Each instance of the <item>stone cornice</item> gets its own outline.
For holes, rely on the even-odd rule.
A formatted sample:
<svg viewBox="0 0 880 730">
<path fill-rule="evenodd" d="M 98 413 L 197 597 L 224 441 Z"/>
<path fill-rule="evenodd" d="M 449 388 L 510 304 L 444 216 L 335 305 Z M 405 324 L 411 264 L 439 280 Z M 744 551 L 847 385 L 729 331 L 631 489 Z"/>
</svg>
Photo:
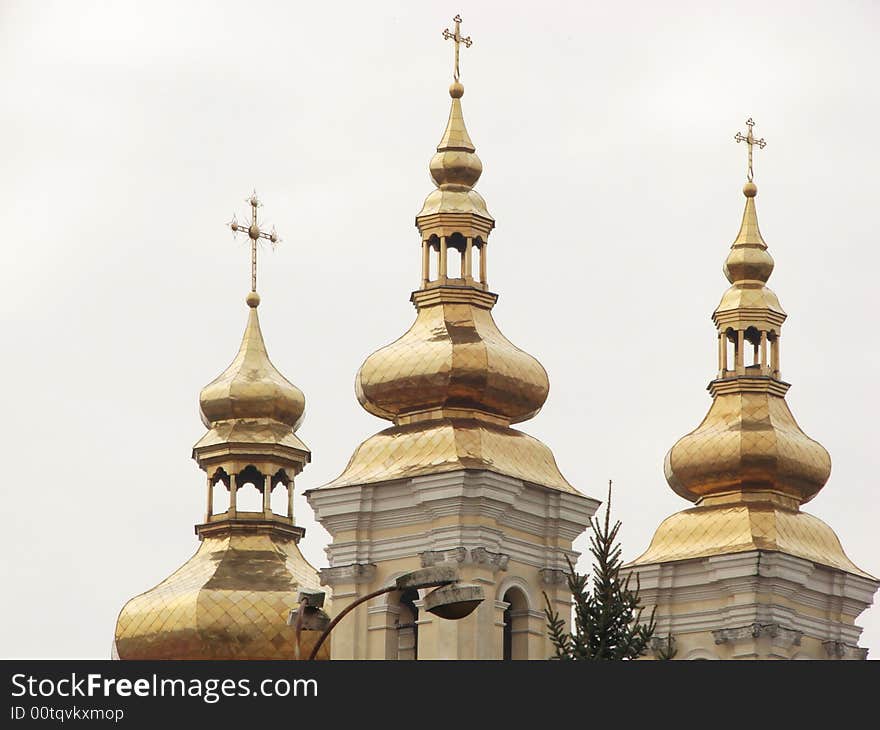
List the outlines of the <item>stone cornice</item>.
<svg viewBox="0 0 880 730">
<path fill-rule="evenodd" d="M 819 640 L 840 639 L 853 645 L 857 644 L 861 629 L 852 622 L 872 601 L 877 582 L 783 553 L 753 551 L 690 560 L 640 566 L 626 570 L 623 574 L 639 572 L 642 603 L 649 608 L 658 604 L 657 627 L 662 632 L 674 624 L 676 634 L 706 631 L 739 630 L 744 626 L 775 624 Z"/>
<path fill-rule="evenodd" d="M 514 561 L 540 568 L 564 563 L 566 554 L 573 562 L 580 556 L 577 552 L 547 545 L 542 542 L 526 540 L 506 534 L 504 530 L 483 525 L 471 525 L 455 523 L 408 534 L 387 536 L 380 539 L 365 537 L 359 540 L 345 541 L 334 541 L 326 550 L 331 565 L 344 565 L 352 563 L 375 563 L 403 558 L 428 552 L 447 552 L 454 554 L 460 550 L 484 549 L 491 553 L 499 553 Z"/>
<path fill-rule="evenodd" d="M 367 532 L 410 525 L 423 525 L 445 517 L 483 516 L 543 539 L 549 535 L 571 542 L 582 533 L 599 504 L 595 499 L 529 484 L 517 479 L 485 470 L 461 470 L 373 484 L 309 490 L 306 496 L 320 523 L 333 535 L 349 531 Z"/>
<path fill-rule="evenodd" d="M 752 640 L 764 637 L 769 637 L 773 646 L 787 648 L 800 645 L 803 631 L 786 628 L 776 623 L 763 624 L 755 622 L 748 625 L 729 628 L 719 629 L 712 632 L 716 644 L 733 643 L 745 640 Z"/>
<path fill-rule="evenodd" d="M 483 547 L 468 548 L 462 546 L 450 549 L 433 551 L 425 551 L 420 554 L 422 568 L 445 562 L 456 562 L 462 564 L 479 565 L 491 568 L 495 572 L 506 570 L 510 555 L 490 551 Z"/>
<path fill-rule="evenodd" d="M 341 584 L 361 584 L 371 582 L 375 576 L 376 570 L 376 564 L 350 564 L 324 568 L 320 569 L 320 581 L 321 585 L 328 585 L 332 587 Z"/>
<path fill-rule="evenodd" d="M 542 584 L 547 585 L 567 585 L 568 576 L 565 571 L 553 568 L 543 568 L 538 571 L 541 577 Z"/>
<path fill-rule="evenodd" d="M 823 646 L 828 657 L 832 659 L 867 660 L 868 649 L 848 644 L 841 641 L 824 641 Z"/>
</svg>

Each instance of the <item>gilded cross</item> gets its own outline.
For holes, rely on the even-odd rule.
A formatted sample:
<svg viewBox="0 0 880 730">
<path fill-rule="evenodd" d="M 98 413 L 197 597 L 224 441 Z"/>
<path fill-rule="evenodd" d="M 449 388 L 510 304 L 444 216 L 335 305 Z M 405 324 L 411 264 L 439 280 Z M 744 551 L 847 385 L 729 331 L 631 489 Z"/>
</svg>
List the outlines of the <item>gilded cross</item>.
<svg viewBox="0 0 880 730">
<path fill-rule="evenodd" d="M 752 182 L 754 177 L 753 172 L 753 144 L 762 149 L 766 146 L 766 142 L 763 138 L 759 139 L 755 139 L 753 135 L 753 128 L 755 124 L 751 117 L 746 122 L 748 129 L 747 135 L 738 132 L 735 136 L 736 143 L 742 142 L 746 142 L 748 147 L 748 181 Z"/>
<path fill-rule="evenodd" d="M 460 44 L 464 44 L 468 48 L 472 45 L 472 41 L 469 37 L 462 37 L 460 31 L 460 26 L 462 19 L 458 14 L 454 17 L 455 29 L 454 33 L 449 31 L 447 27 L 443 32 L 444 39 L 453 39 L 455 46 L 454 79 L 457 83 L 460 77 L 459 68 L 459 60 Z"/>
<path fill-rule="evenodd" d="M 235 215 L 229 225 L 234 234 L 241 232 L 246 232 L 251 240 L 251 291 L 256 293 L 257 271 L 257 244 L 259 239 L 265 239 L 270 241 L 274 247 L 281 240 L 273 227 L 270 233 L 261 230 L 258 220 L 257 210 L 262 204 L 254 191 L 250 197 L 244 200 L 251 205 L 251 225 L 238 224 Z"/>
</svg>

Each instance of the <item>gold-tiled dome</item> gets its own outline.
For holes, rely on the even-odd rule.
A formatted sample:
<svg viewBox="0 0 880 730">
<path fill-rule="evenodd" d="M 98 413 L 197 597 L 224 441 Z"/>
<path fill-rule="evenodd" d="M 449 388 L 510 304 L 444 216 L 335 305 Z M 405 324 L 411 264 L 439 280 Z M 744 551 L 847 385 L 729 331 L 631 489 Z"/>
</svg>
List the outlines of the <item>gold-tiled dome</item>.
<svg viewBox="0 0 880 730">
<path fill-rule="evenodd" d="M 823 446 L 803 433 L 797 424 L 784 398 L 766 391 L 759 382 L 755 392 L 737 392 L 718 394 L 707 416 L 698 428 L 678 441 L 667 454 L 664 466 L 665 476 L 673 490 L 686 499 L 696 501 L 708 495 L 739 491 L 774 490 L 795 498 L 802 503 L 811 499 L 827 483 L 831 468 L 830 456 Z"/>
<path fill-rule="evenodd" d="M 199 398 L 202 421 L 209 429 L 222 422 L 250 419 L 267 419 L 278 422 L 294 430 L 301 424 L 305 410 L 305 399 L 301 390 L 287 380 L 274 366 L 269 359 L 260 328 L 257 310 L 258 298 L 248 298 L 250 308 L 248 322 L 239 351 L 230 366 L 219 376 L 202 390 Z"/>
<path fill-rule="evenodd" d="M 317 573 L 301 554 L 295 540 L 281 538 L 275 530 L 205 537 L 195 555 L 179 569 L 156 587 L 130 600 L 120 612 L 115 633 L 115 650 L 120 659 L 163 659 L 186 660 L 213 659 L 285 660 L 306 658 L 317 636 L 315 631 L 302 632 L 298 647 L 294 629 L 287 625 L 288 612 L 296 607 L 299 589 L 320 590 Z M 329 641 L 317 658 L 329 659 Z"/>
<path fill-rule="evenodd" d="M 305 659 L 315 639 L 315 632 L 302 633 L 298 644 L 295 630 L 287 624 L 289 610 L 296 608 L 300 589 L 320 590 L 319 574 L 303 557 L 297 544 L 306 531 L 293 523 L 294 480 L 310 459 L 310 451 L 294 432 L 303 418 L 304 396 L 300 390 L 284 378 L 269 360 L 257 316 L 259 297 L 254 290 L 246 298 L 250 308 L 248 322 L 237 356 L 222 375 L 201 391 L 201 418 L 209 430 L 193 447 L 193 457 L 206 473 L 206 509 L 204 522 L 195 526 L 201 544 L 196 554 L 160 584 L 126 602 L 118 617 L 113 651 L 121 659 Z M 243 489 L 260 492 L 260 505 L 238 499 Z M 272 496 L 279 490 L 286 493 L 286 506 Z M 330 658 L 326 647 L 320 657 Z"/>
<path fill-rule="evenodd" d="M 539 411 L 549 393 L 549 381 L 545 370 L 536 359 L 516 347 L 498 330 L 490 311 L 494 297 L 475 292 L 470 296 L 463 296 L 460 291 L 447 294 L 434 293 L 435 303 L 423 302 L 413 325 L 400 339 L 370 355 L 359 370 L 356 379 L 356 390 L 359 401 L 369 412 L 386 419 L 415 418 L 420 414 L 465 413 L 469 416 L 494 418 L 509 424 L 529 419 Z"/>
<path fill-rule="evenodd" d="M 813 498 L 829 479 L 831 466 L 830 457 L 822 445 L 807 436 L 797 424 L 785 400 L 789 385 L 780 379 L 778 349 L 781 326 L 786 316 L 776 296 L 765 284 L 773 269 L 773 262 L 759 229 L 755 204 L 757 186 L 750 181 L 744 188 L 746 200 L 741 227 L 723 269 L 731 284 L 712 316 L 719 331 L 720 357 L 718 377 L 709 385 L 714 401 L 702 423 L 672 447 L 665 459 L 665 476 L 673 490 L 688 500 L 697 501 L 707 496 L 739 491 L 775 491 L 803 503 Z M 734 347 L 734 363 L 728 362 L 726 351 L 729 342 Z M 746 364 L 746 349 L 753 349 L 754 364 Z"/>
<path fill-rule="evenodd" d="M 560 473 L 549 447 L 510 426 L 537 415 L 549 395 L 549 377 L 539 361 L 510 342 L 497 327 L 492 312 L 498 297 L 488 289 L 486 259 L 489 235 L 495 224 L 482 198 L 473 188 L 483 168 L 464 124 L 461 103 L 464 88 L 457 79 L 450 88 L 452 104 L 446 128 L 429 168 L 437 188 L 429 194 L 416 218 L 422 245 L 422 286 L 410 296 L 417 310 L 416 320 L 403 336 L 368 356 L 355 377 L 357 399 L 368 412 L 393 422 L 393 426 L 363 441 L 340 476 L 322 489 L 378 482 L 465 469 L 485 469 L 561 491 L 579 494 Z M 436 269 L 432 276 L 431 257 L 436 258 Z"/>
</svg>

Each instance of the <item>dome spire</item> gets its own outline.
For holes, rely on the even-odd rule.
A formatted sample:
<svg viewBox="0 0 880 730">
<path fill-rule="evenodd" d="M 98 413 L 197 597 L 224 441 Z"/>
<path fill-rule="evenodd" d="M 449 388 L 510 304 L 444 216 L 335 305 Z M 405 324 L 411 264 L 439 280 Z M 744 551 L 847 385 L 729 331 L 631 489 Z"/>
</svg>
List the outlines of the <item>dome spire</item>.
<svg viewBox="0 0 880 730">
<path fill-rule="evenodd" d="M 481 177 L 483 166 L 465 125 L 461 102 L 465 90 L 460 81 L 459 58 L 460 45 L 472 46 L 471 37 L 461 37 L 461 16 L 455 15 L 455 31 L 443 30 L 443 38 L 454 40 L 455 48 L 454 80 L 448 91 L 452 100 L 447 126 L 429 166 L 431 176 L 437 188 L 429 194 L 415 220 L 422 237 L 422 258 L 421 289 L 453 285 L 487 291 L 487 240 L 496 222 L 487 209 L 485 200 L 473 187 Z M 448 260 L 450 249 L 460 255 L 460 271 L 449 272 Z M 432 275 L 431 268 L 432 251 L 437 260 L 436 275 Z M 474 265 L 474 250 L 478 253 L 478 264 Z"/>
<path fill-rule="evenodd" d="M 246 298 L 249 309 L 248 320 L 238 352 L 230 365 L 201 391 L 199 399 L 201 418 L 208 431 L 193 448 L 193 458 L 208 475 L 209 493 L 206 525 L 199 525 L 199 534 L 214 533 L 241 519 L 242 514 L 236 507 L 237 480 L 258 480 L 257 490 L 264 492 L 264 510 L 259 516 L 249 515 L 247 519 L 266 522 L 263 528 L 298 533 L 302 531 L 294 526 L 291 501 L 286 515 L 274 515 L 269 508 L 270 494 L 279 481 L 292 490 L 293 479 L 310 460 L 310 451 L 295 433 L 304 418 L 305 400 L 302 391 L 284 377 L 269 359 L 257 311 L 261 299 L 257 291 L 257 249 L 260 240 L 268 240 L 274 245 L 280 240 L 273 227 L 269 234 L 262 229 L 256 212 L 262 205 L 255 192 L 245 200 L 251 205 L 251 222 L 246 226 L 233 219 L 229 225 L 233 233 L 246 232 L 251 242 L 251 289 Z M 222 481 L 230 492 L 230 508 L 217 515 L 212 505 L 212 486 Z"/>
<path fill-rule="evenodd" d="M 780 346 L 781 328 L 786 316 L 775 293 L 765 285 L 775 265 L 758 227 L 755 200 L 758 191 L 753 179 L 752 146 L 765 147 L 766 141 L 753 138 L 753 120 L 747 120 L 748 135 L 736 134 L 735 141 L 746 141 L 749 150 L 747 180 L 743 189 L 746 200 L 741 227 L 724 264 L 724 273 L 731 284 L 712 316 L 718 336 L 718 374 L 709 386 L 714 402 L 706 418 L 696 430 L 679 440 L 666 456 L 665 470 L 668 482 L 676 493 L 699 504 L 735 494 L 753 500 L 772 494 L 794 507 L 814 498 L 830 475 L 830 459 L 824 447 L 801 432 L 784 399 L 789 385 L 780 378 Z"/>
<path fill-rule="evenodd" d="M 319 575 L 303 556 L 297 546 L 305 531 L 294 522 L 294 479 L 311 459 L 308 447 L 294 434 L 304 416 L 304 393 L 282 376 L 269 359 L 258 316 L 259 295 L 256 290 L 257 244 L 262 238 L 276 244 L 278 235 L 262 231 L 256 215 L 260 203 L 255 193 L 250 196 L 251 224 L 229 223 L 232 232 L 246 231 L 251 242 L 251 287 L 246 300 L 249 308 L 247 323 L 238 352 L 229 367 L 201 391 L 199 401 L 202 420 L 208 430 L 192 449 L 192 456 L 206 476 L 206 509 L 204 521 L 194 526 L 200 542 L 199 550 L 181 567 L 159 585 L 129 600 L 120 612 L 114 636 L 114 653 L 121 659 L 244 659 L 263 660 L 307 657 L 312 639 L 301 636 L 286 620 L 290 611 L 298 607 L 298 591 L 319 589 Z"/>
<path fill-rule="evenodd" d="M 775 266 L 758 226 L 755 202 L 757 191 L 753 169 L 753 147 L 765 148 L 765 139 L 755 139 L 750 117 L 747 134 L 736 133 L 734 139 L 748 145 L 747 181 L 742 189 L 746 199 L 741 226 L 723 267 L 730 285 L 711 317 L 717 329 L 718 371 L 708 387 L 713 402 L 699 426 L 672 445 L 664 460 L 665 479 L 676 494 L 696 504 L 667 518 L 658 528 L 647 551 L 626 567 L 650 570 L 655 564 L 673 565 L 663 576 L 664 585 L 685 587 L 663 589 L 659 620 L 686 626 L 697 615 L 682 606 L 699 590 L 701 596 L 710 596 L 735 573 L 724 572 L 735 563 L 718 563 L 710 569 L 712 577 L 696 578 L 704 568 L 694 561 L 738 554 L 758 553 L 749 580 L 764 579 L 762 554 L 776 552 L 873 580 L 847 557 L 834 531 L 821 520 L 802 511 L 801 507 L 815 497 L 829 479 L 832 460 L 824 447 L 801 430 L 784 397 L 791 386 L 780 377 L 780 330 L 787 317 L 775 293 L 765 285 Z M 743 617 L 754 609 L 757 621 L 775 613 L 775 582 L 767 590 L 754 586 L 755 604 L 737 607 Z M 716 627 L 723 632 L 727 627 L 729 604 L 723 604 Z M 809 614 L 816 605 L 812 586 L 820 583 L 810 568 Z M 676 564 L 687 560 L 687 580 L 679 582 Z M 704 602 L 693 625 L 702 622 L 707 613 Z M 791 616 L 795 604 L 786 602 L 783 613 Z M 765 576 L 772 582 L 780 575 L 771 569 Z M 725 564 L 723 579 L 716 566 Z M 712 629 L 717 645 L 720 631 Z M 837 594 L 830 605 L 839 605 Z"/>
<path fill-rule="evenodd" d="M 452 100 L 447 126 L 429 166 L 436 188 L 428 195 L 415 221 L 420 234 L 422 250 L 421 286 L 410 295 L 418 313 L 413 326 L 401 337 L 367 357 L 356 377 L 356 395 L 365 410 L 394 424 L 362 444 L 343 474 L 328 487 L 364 480 L 377 481 L 462 468 L 488 468 L 565 491 L 575 491 L 561 475 L 547 446 L 510 428 L 537 415 L 549 393 L 548 375 L 538 360 L 512 344 L 498 328 L 491 314 L 498 295 L 489 290 L 487 279 L 487 240 L 496 223 L 474 186 L 482 173 L 482 164 L 465 126 L 461 104 L 464 88 L 460 81 L 459 46 L 471 47 L 471 38 L 461 36 L 461 17 L 456 14 L 454 31 L 445 30 L 442 37 L 455 41 L 455 63 L 449 92 Z M 432 454 L 423 445 L 443 442 Z M 393 441 L 394 458 L 382 455 Z"/>
</svg>

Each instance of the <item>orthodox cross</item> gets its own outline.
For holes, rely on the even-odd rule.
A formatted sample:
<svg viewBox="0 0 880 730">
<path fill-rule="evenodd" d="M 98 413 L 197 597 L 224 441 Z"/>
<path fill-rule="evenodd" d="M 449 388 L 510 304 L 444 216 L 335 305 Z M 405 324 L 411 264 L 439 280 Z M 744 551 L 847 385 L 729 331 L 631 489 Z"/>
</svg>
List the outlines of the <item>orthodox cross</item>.
<svg viewBox="0 0 880 730">
<path fill-rule="evenodd" d="M 754 138 L 753 133 L 754 121 L 750 117 L 746 122 L 748 129 L 747 135 L 738 132 L 735 136 L 736 143 L 742 142 L 746 142 L 748 147 L 748 181 L 753 182 L 753 144 L 762 149 L 766 146 L 766 142 L 763 138 L 759 139 Z"/>
<path fill-rule="evenodd" d="M 469 48 L 472 44 L 470 37 L 462 37 L 460 33 L 460 26 L 462 19 L 458 14 L 454 17 L 455 29 L 454 33 L 446 29 L 443 32 L 444 39 L 453 39 L 455 46 L 454 81 L 458 82 L 460 77 L 459 68 L 459 58 L 460 44 L 462 43 Z"/>
<path fill-rule="evenodd" d="M 257 269 L 257 244 L 259 239 L 269 240 L 273 246 L 281 240 L 273 227 L 270 233 L 263 232 L 258 224 L 257 210 L 262 204 L 254 191 L 249 198 L 244 200 L 251 205 L 251 225 L 239 224 L 234 216 L 229 225 L 234 234 L 245 231 L 251 240 L 251 291 L 256 293 Z"/>
</svg>

